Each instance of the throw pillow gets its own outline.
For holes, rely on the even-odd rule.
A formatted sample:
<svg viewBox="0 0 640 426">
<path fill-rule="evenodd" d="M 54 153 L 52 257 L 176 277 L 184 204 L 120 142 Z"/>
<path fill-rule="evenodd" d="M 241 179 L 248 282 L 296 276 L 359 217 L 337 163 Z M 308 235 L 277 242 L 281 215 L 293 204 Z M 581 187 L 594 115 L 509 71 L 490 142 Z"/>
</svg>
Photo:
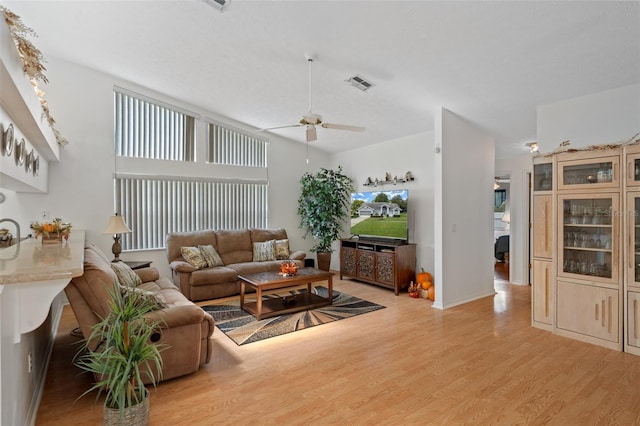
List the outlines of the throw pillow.
<svg viewBox="0 0 640 426">
<path fill-rule="evenodd" d="M 269 241 L 253 243 L 253 261 L 257 262 L 275 260 L 275 240 L 269 240 Z"/>
<path fill-rule="evenodd" d="M 207 246 L 200 245 L 198 248 L 202 256 L 208 264 L 208 267 L 222 266 L 224 263 L 215 249 L 212 245 L 205 245 Z"/>
<path fill-rule="evenodd" d="M 126 263 L 122 262 L 111 262 L 111 267 L 115 273 L 117 277 L 119 284 L 123 286 L 131 287 L 135 287 L 142 284 L 142 280 Z"/>
<path fill-rule="evenodd" d="M 289 241 L 288 239 L 284 239 L 280 240 L 275 240 L 275 255 L 277 260 L 285 260 L 290 258 Z"/>
<path fill-rule="evenodd" d="M 124 298 L 133 298 L 135 306 L 149 306 L 153 310 L 158 310 L 170 307 L 169 305 L 157 295 L 153 292 L 139 288 L 131 287 L 120 285 L 120 291 Z"/>
<path fill-rule="evenodd" d="M 208 265 L 206 260 L 205 260 L 197 247 L 181 247 L 181 253 L 184 259 L 191 265 L 195 268 L 198 269 L 206 268 Z"/>
</svg>

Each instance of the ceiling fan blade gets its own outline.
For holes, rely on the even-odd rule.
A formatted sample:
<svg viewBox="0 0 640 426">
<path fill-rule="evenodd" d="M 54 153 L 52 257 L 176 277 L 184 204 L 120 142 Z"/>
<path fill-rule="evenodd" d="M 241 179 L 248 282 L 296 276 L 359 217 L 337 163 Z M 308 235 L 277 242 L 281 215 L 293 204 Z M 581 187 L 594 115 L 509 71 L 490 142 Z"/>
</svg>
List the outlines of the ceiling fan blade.
<svg viewBox="0 0 640 426">
<path fill-rule="evenodd" d="M 308 125 L 307 127 L 306 134 L 306 138 L 307 142 L 317 141 L 317 132 L 315 126 L 311 125 Z"/>
<path fill-rule="evenodd" d="M 262 129 L 257 130 L 258 132 L 274 130 L 279 129 L 287 128 L 300 127 L 304 125 L 302 124 L 293 124 L 295 125 L 290 125 L 280 126 Z"/>
<path fill-rule="evenodd" d="M 323 123 L 320 125 L 324 128 L 343 130 L 359 132 L 361 132 L 365 131 L 365 128 L 363 127 L 348 125 L 337 124 L 327 123 Z"/>
</svg>

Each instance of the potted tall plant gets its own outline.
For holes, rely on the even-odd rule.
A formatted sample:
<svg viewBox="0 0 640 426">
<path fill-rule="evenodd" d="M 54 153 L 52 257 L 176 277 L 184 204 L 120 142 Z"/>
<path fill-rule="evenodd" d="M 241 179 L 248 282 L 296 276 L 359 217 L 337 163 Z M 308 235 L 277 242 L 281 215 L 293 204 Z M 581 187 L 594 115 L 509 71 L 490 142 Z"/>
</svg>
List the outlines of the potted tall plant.
<svg viewBox="0 0 640 426">
<path fill-rule="evenodd" d="M 342 169 L 340 165 L 336 171 L 322 168 L 316 174 L 306 173 L 300 178 L 301 194 L 298 201 L 298 214 L 301 218 L 300 227 L 306 230 L 305 237 L 310 233 L 315 240 L 315 244 L 310 250 L 317 254 L 319 269 L 326 270 L 330 269 L 331 254 L 333 250 L 332 243 L 340 238 L 344 223 L 349 216 L 350 194 L 353 189 L 352 179 L 342 173 Z"/>
<path fill-rule="evenodd" d="M 93 327 L 90 337 L 83 342 L 83 346 L 74 363 L 82 369 L 93 374 L 97 381 L 81 396 L 98 389 L 97 399 L 104 392 L 105 396 L 104 409 L 104 425 L 146 425 L 148 420 L 148 401 L 149 393 L 144 383 L 148 382 L 154 386 L 162 379 L 162 359 L 160 354 L 167 346 L 156 343 L 161 323 L 145 316 L 157 307 L 157 302 L 145 294 L 133 288 L 128 288 L 123 291 L 109 291 L 111 298 L 110 304 L 111 310 L 108 315 Z"/>
</svg>

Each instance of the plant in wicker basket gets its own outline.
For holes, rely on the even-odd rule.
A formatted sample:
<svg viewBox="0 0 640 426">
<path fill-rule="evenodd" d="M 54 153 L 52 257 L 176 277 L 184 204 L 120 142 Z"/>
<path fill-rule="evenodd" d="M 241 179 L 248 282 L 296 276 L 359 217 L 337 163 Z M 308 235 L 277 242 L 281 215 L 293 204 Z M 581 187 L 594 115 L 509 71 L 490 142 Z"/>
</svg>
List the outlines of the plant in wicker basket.
<svg viewBox="0 0 640 426">
<path fill-rule="evenodd" d="M 83 347 L 76 357 L 75 363 L 82 369 L 95 375 L 96 381 L 91 388 L 80 396 L 98 390 L 97 399 L 103 392 L 105 396 L 105 410 L 104 425 L 118 424 L 135 425 L 147 423 L 148 411 L 148 391 L 143 383 L 147 382 L 155 386 L 161 380 L 162 370 L 161 351 L 167 349 L 167 345 L 157 344 L 160 321 L 149 318 L 149 313 L 157 308 L 156 302 L 146 297 L 143 292 L 108 290 L 112 298 L 110 302 L 111 310 L 102 321 L 95 325 L 90 336 L 83 343 Z"/>
</svg>

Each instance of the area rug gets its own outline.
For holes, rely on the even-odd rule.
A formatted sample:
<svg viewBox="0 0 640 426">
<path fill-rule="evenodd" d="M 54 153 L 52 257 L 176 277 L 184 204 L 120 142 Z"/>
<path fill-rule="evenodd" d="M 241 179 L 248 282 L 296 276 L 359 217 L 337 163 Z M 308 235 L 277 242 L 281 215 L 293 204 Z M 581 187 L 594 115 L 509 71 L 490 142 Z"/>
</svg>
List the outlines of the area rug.
<svg viewBox="0 0 640 426">
<path fill-rule="evenodd" d="M 311 310 L 278 316 L 257 321 L 253 315 L 239 308 L 239 300 L 224 304 L 203 306 L 204 310 L 212 315 L 218 328 L 238 345 L 242 345 L 316 326 L 344 319 L 385 308 L 384 306 L 380 305 L 333 290 L 333 304 Z M 316 287 L 315 290 L 319 296 L 327 297 L 328 289 L 324 287 Z M 291 294 L 306 292 L 306 289 L 289 291 Z M 269 295 L 262 298 L 279 297 L 283 296 Z"/>
</svg>

